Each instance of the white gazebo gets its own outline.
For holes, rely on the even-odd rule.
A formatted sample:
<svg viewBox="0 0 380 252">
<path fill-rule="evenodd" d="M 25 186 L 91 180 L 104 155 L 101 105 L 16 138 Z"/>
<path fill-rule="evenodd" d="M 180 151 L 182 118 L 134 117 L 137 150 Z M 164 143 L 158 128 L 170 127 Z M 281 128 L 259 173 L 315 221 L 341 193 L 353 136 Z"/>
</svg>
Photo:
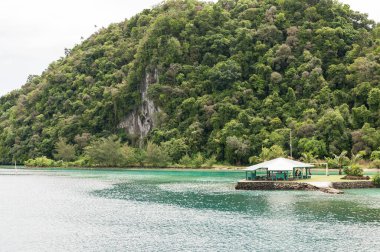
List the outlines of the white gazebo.
<svg viewBox="0 0 380 252">
<path fill-rule="evenodd" d="M 284 158 L 277 158 L 272 160 L 257 164 L 249 167 L 245 169 L 246 173 L 246 180 L 278 180 L 301 179 L 306 179 L 310 178 L 310 169 L 315 166 L 310 164 L 288 159 Z"/>
</svg>

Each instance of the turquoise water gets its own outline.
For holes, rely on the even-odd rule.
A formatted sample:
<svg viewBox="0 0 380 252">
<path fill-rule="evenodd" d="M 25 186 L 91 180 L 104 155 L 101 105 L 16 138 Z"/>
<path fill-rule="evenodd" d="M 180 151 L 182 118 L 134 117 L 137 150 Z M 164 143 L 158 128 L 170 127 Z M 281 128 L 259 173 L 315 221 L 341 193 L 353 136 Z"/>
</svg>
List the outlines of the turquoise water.
<svg viewBox="0 0 380 252">
<path fill-rule="evenodd" d="M 330 195 L 319 192 L 263 191 L 235 191 L 234 184 L 245 176 L 242 172 L 203 171 L 113 170 L 31 170 L 0 170 L 0 251 L 364 251 L 379 251 L 380 241 L 380 189 L 347 190 L 344 195 Z"/>
</svg>

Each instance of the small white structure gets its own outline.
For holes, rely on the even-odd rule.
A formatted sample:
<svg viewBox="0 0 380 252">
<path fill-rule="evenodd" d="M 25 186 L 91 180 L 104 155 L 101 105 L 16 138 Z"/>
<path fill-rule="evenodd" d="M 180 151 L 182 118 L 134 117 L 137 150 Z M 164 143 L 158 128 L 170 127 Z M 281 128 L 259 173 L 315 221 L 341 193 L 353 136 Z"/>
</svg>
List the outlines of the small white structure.
<svg viewBox="0 0 380 252">
<path fill-rule="evenodd" d="M 284 158 L 277 158 L 272 160 L 257 164 L 249 167 L 245 169 L 246 171 L 246 180 L 257 180 L 262 179 L 269 180 L 267 179 L 276 180 L 288 180 L 289 178 L 296 179 L 305 179 L 310 178 L 310 169 L 315 166 L 305 163 Z M 249 171 L 251 176 L 248 176 Z"/>
</svg>

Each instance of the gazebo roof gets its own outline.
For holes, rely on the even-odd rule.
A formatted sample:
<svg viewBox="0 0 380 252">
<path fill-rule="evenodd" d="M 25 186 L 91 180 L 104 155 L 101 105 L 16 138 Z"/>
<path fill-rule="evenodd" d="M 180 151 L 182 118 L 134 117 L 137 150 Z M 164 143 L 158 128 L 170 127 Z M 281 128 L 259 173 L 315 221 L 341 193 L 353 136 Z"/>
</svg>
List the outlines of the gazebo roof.
<svg viewBox="0 0 380 252">
<path fill-rule="evenodd" d="M 292 160 L 284 158 L 277 158 L 272 160 L 257 164 L 249 167 L 244 170 L 249 171 L 254 171 L 258 169 L 267 169 L 270 171 L 291 171 L 295 168 L 305 168 L 314 167 L 313 165 Z"/>
</svg>

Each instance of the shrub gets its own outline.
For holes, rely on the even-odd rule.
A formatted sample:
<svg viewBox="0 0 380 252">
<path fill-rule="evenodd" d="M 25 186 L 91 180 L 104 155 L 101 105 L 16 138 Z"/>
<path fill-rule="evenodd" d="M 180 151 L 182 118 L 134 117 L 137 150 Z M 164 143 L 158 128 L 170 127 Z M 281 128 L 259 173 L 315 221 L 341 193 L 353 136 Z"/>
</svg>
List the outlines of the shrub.
<svg viewBox="0 0 380 252">
<path fill-rule="evenodd" d="M 163 167 L 167 166 L 170 161 L 171 161 L 170 158 L 165 149 L 160 146 L 150 142 L 149 141 L 147 146 L 146 153 L 146 159 L 147 163 L 153 166 Z"/>
<path fill-rule="evenodd" d="M 30 159 L 24 162 L 24 164 L 25 166 L 30 167 L 35 167 L 35 160 L 34 159 Z"/>
<path fill-rule="evenodd" d="M 182 157 L 179 163 L 185 167 L 198 168 L 202 167 L 202 166 L 205 162 L 205 160 L 201 153 L 197 153 L 195 156 L 191 157 L 190 156 L 186 154 L 186 155 Z"/>
<path fill-rule="evenodd" d="M 338 164 L 337 160 L 332 158 L 326 158 L 326 162 L 327 162 L 329 168 L 338 168 L 339 165 Z"/>
<path fill-rule="evenodd" d="M 374 179 L 372 179 L 375 186 L 380 187 L 380 174 L 376 174 L 373 178 Z"/>
<path fill-rule="evenodd" d="M 60 161 L 56 161 L 54 164 L 54 166 L 59 167 L 66 167 L 69 165 L 67 163 L 62 160 L 58 160 Z"/>
<path fill-rule="evenodd" d="M 261 159 L 257 156 L 251 156 L 249 159 L 249 163 L 252 164 L 256 164 L 261 162 Z"/>
<path fill-rule="evenodd" d="M 68 162 L 68 161 L 72 161 L 76 159 L 75 149 L 74 145 L 68 144 L 67 144 L 65 139 L 61 138 L 55 145 L 55 149 L 54 158 L 57 160 L 62 160 Z"/>
<path fill-rule="evenodd" d="M 201 153 L 197 153 L 195 157 L 193 158 L 192 163 L 192 167 L 195 168 L 200 168 L 203 164 L 205 160 L 204 159 L 204 158 Z"/>
<path fill-rule="evenodd" d="M 370 168 L 380 168 L 380 159 L 377 159 L 373 160 L 370 164 Z"/>
<path fill-rule="evenodd" d="M 136 153 L 135 149 L 131 147 L 127 144 L 124 144 L 122 147 L 122 151 L 121 149 L 124 159 L 122 165 L 125 166 L 129 166 L 133 164 L 139 163 L 138 156 Z M 145 155 L 144 158 L 145 160 Z"/>
<path fill-rule="evenodd" d="M 192 165 L 192 160 L 188 154 L 187 154 L 181 158 L 179 162 L 182 165 L 186 167 L 191 167 Z"/>
<path fill-rule="evenodd" d="M 377 151 L 373 151 L 371 154 L 370 158 L 372 161 L 379 160 L 380 160 L 380 151 L 379 150 Z"/>
<path fill-rule="evenodd" d="M 344 168 L 344 171 L 346 175 L 351 176 L 363 176 L 363 170 L 360 166 L 356 165 L 351 165 L 353 166 L 348 166 Z"/>
<path fill-rule="evenodd" d="M 78 160 L 71 162 L 68 163 L 68 166 L 80 167 L 84 167 L 89 166 L 89 162 L 87 158 L 85 157 L 80 157 Z"/>
<path fill-rule="evenodd" d="M 185 142 L 184 138 L 179 138 L 181 139 L 172 139 L 169 141 L 162 143 L 162 146 L 166 151 L 170 157 L 173 161 L 174 162 L 179 162 L 179 161 L 183 155 L 184 155 L 189 151 L 189 147 L 188 146 Z"/>
<path fill-rule="evenodd" d="M 216 163 L 217 162 L 216 157 L 214 154 L 213 156 L 212 156 L 208 159 L 205 161 L 205 165 L 206 167 L 210 167 L 210 168 L 214 166 Z"/>
<path fill-rule="evenodd" d="M 55 161 L 48 158 L 45 156 L 42 157 L 38 157 L 34 159 L 30 159 L 25 162 L 25 165 L 31 167 L 51 167 L 55 166 Z"/>
<path fill-rule="evenodd" d="M 116 137 L 112 136 L 107 138 L 102 138 L 91 142 L 91 144 L 85 148 L 85 153 L 89 160 L 92 165 L 103 166 L 118 166 L 123 163 L 124 157 L 122 151 L 122 146 L 119 140 Z"/>
<path fill-rule="evenodd" d="M 145 150 L 138 148 L 134 148 L 133 151 L 133 156 L 134 154 L 133 158 L 136 163 L 141 167 L 143 167 L 145 164 L 145 162 L 147 154 Z"/>
</svg>

